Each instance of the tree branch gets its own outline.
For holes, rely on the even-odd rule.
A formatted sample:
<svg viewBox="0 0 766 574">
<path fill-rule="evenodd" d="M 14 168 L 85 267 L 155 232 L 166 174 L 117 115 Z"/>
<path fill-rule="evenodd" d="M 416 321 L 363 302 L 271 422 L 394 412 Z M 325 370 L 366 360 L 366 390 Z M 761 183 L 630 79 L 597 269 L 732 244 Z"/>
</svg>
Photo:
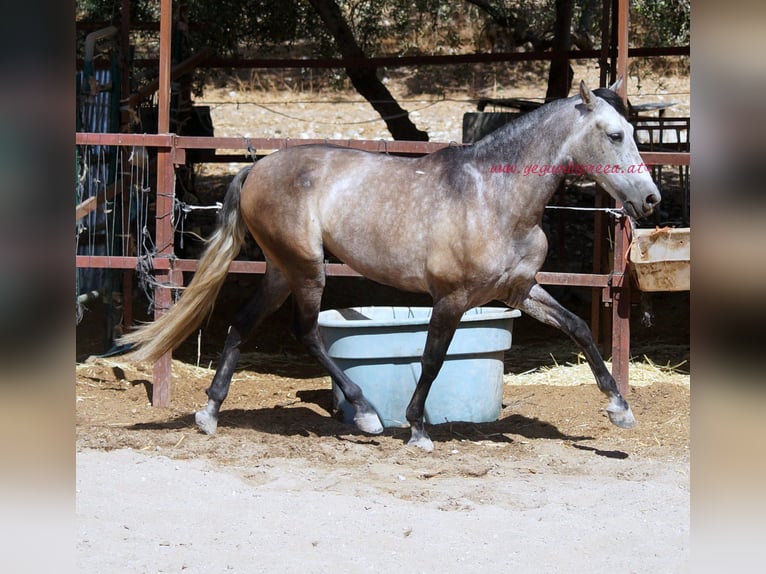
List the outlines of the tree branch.
<svg viewBox="0 0 766 574">
<path fill-rule="evenodd" d="M 378 78 L 376 68 L 347 68 L 346 73 L 357 91 L 363 96 L 382 117 L 394 139 L 399 140 L 428 141 L 428 136 L 427 132 L 419 130 L 410 119 L 407 111 L 400 107 L 392 95 Z M 308 0 L 327 27 L 335 42 L 343 58 L 365 58 L 365 54 L 357 42 L 337 3 L 333 0 Z"/>
</svg>

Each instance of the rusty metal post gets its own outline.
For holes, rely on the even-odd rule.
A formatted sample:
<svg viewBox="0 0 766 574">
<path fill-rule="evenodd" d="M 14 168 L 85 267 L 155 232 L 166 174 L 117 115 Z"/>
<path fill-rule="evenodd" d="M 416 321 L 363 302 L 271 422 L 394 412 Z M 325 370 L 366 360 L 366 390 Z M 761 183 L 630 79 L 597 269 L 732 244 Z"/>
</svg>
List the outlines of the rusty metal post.
<svg viewBox="0 0 766 574">
<path fill-rule="evenodd" d="M 604 212 L 596 211 L 594 217 L 592 273 L 596 274 L 608 272 L 607 266 L 608 259 L 605 255 L 605 242 L 604 238 L 607 222 Z M 591 290 L 591 329 L 596 345 L 601 346 L 604 341 L 605 333 L 603 322 L 602 306 L 605 298 L 604 288 Z M 603 208 L 605 203 L 604 197 L 606 193 L 597 185 L 594 203 L 596 209 Z M 603 346 L 600 351 L 604 352 Z"/>
<path fill-rule="evenodd" d="M 130 9 L 130 0 L 122 0 L 120 18 L 120 56 L 119 63 L 121 75 L 121 91 L 120 96 L 121 106 L 130 93 L 131 68 L 130 47 L 130 30 L 131 26 Z M 122 271 L 122 287 L 123 305 L 122 328 L 126 332 L 133 323 L 133 286 L 134 272 L 130 268 Z M 129 207 L 130 201 L 130 193 L 126 191 L 123 184 L 123 191 L 121 195 L 123 204 L 123 233 L 128 234 L 130 219 Z M 122 109 L 120 117 L 120 131 L 129 131 L 130 124 L 128 111 Z M 130 248 L 130 242 L 126 241 L 127 250 L 122 250 L 122 255 L 133 256 L 133 252 Z M 119 149 L 124 159 L 128 159 L 125 147 Z M 123 166 L 128 163 L 124 160 Z"/>
<path fill-rule="evenodd" d="M 626 395 L 629 390 L 630 326 L 630 307 L 631 303 L 630 282 L 627 266 L 627 250 L 630 243 L 630 226 L 627 218 L 620 218 L 615 225 L 613 271 L 614 275 L 612 317 L 612 373 L 622 394 Z M 617 73 L 624 79 L 618 91 L 623 101 L 627 100 L 628 62 L 628 30 L 629 4 L 628 0 L 618 0 Z"/>
<path fill-rule="evenodd" d="M 629 37 L 628 33 L 629 9 L 629 0 L 618 0 L 617 51 L 617 75 L 623 78 L 622 84 L 618 90 L 618 93 L 623 100 L 627 102 L 628 64 Z"/>
<path fill-rule="evenodd" d="M 599 60 L 600 76 L 599 87 L 606 87 L 609 83 L 609 61 L 611 33 L 611 0 L 602 0 L 601 40 L 601 44 Z"/>
<path fill-rule="evenodd" d="M 172 158 L 172 148 L 159 148 L 157 160 L 156 238 L 157 257 L 169 257 L 173 255 L 173 230 L 172 219 L 175 176 Z M 160 9 L 160 44 L 159 67 L 158 112 L 158 133 L 169 133 L 170 122 L 171 64 L 172 0 L 161 0 Z M 152 405 L 162 407 L 169 406 L 172 353 L 167 353 L 153 365 L 153 379 Z M 173 275 L 172 270 L 158 270 L 155 276 L 159 284 L 155 289 L 155 321 L 172 306 L 171 290 L 167 287 L 172 284 Z"/>
<path fill-rule="evenodd" d="M 621 394 L 626 395 L 629 390 L 630 327 L 630 317 L 631 297 L 630 278 L 627 266 L 627 251 L 630 244 L 630 224 L 628 218 L 619 218 L 618 222 L 615 227 L 614 248 L 614 263 L 612 301 L 612 374 L 616 381 Z"/>
</svg>

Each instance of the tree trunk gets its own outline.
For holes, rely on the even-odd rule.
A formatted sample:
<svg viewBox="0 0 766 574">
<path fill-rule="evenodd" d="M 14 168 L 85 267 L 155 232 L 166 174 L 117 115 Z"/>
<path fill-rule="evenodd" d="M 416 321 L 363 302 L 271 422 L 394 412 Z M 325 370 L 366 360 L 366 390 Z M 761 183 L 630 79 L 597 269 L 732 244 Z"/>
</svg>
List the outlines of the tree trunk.
<svg viewBox="0 0 766 574">
<path fill-rule="evenodd" d="M 396 140 L 429 141 L 427 132 L 419 130 L 409 118 L 407 111 L 400 107 L 392 95 L 378 78 L 376 68 L 347 68 L 346 72 L 354 87 L 372 106 L 380 115 L 385 122 L 392 136 Z M 350 28 L 335 0 L 309 0 L 332 35 L 343 58 L 366 58 L 365 54 L 356 41 Z"/>
<path fill-rule="evenodd" d="M 571 49 L 572 38 L 571 29 L 574 4 L 574 0 L 556 0 L 556 15 L 553 46 L 553 52 L 565 52 Z M 567 59 L 553 59 L 550 64 L 546 101 L 567 97 L 571 88 L 573 72 Z"/>
<path fill-rule="evenodd" d="M 593 21 L 602 5 L 601 0 L 583 0 L 581 3 L 581 14 L 575 31 L 573 34 L 572 42 L 579 50 L 589 50 L 593 49 L 593 41 L 591 37 L 591 31 L 593 27 Z"/>
</svg>

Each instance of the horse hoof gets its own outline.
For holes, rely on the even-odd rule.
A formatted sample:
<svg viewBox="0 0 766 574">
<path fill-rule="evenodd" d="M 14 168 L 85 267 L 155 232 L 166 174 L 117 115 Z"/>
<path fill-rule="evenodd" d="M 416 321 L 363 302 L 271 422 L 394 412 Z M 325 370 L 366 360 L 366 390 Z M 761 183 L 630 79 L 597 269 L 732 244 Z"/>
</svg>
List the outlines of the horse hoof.
<svg viewBox="0 0 766 574">
<path fill-rule="evenodd" d="M 384 429 L 382 424 L 377 414 L 373 413 L 360 414 L 358 413 L 354 418 L 354 422 L 358 429 L 369 434 L 381 434 Z"/>
<path fill-rule="evenodd" d="M 407 445 L 416 447 L 426 452 L 433 452 L 434 448 L 433 442 L 431 440 L 428 436 L 420 436 L 418 437 L 413 437 L 408 441 Z"/>
<path fill-rule="evenodd" d="M 201 410 L 195 413 L 195 421 L 199 429 L 204 433 L 208 435 L 214 435 L 217 429 L 217 418 L 205 410 Z"/>
<path fill-rule="evenodd" d="M 611 422 L 615 425 L 621 428 L 628 429 L 634 428 L 636 425 L 636 420 L 629 406 L 626 405 L 627 409 L 611 410 L 609 406 L 607 409 L 607 413 Z"/>
</svg>

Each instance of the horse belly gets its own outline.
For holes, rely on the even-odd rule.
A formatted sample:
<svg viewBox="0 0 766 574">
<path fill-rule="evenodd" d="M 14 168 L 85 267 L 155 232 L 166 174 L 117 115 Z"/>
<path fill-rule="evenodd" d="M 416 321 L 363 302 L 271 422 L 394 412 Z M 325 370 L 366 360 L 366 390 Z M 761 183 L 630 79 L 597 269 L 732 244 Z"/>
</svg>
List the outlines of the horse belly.
<svg viewBox="0 0 766 574">
<path fill-rule="evenodd" d="M 327 233 L 324 238 L 325 246 L 332 254 L 365 277 L 380 283 L 411 292 L 426 292 L 428 288 L 425 279 L 425 266 L 417 248 L 411 243 L 402 242 L 393 232 L 386 233 L 384 226 L 377 225 L 373 227 L 360 225 L 351 227 L 351 232 L 346 229 L 339 233 Z"/>
</svg>

